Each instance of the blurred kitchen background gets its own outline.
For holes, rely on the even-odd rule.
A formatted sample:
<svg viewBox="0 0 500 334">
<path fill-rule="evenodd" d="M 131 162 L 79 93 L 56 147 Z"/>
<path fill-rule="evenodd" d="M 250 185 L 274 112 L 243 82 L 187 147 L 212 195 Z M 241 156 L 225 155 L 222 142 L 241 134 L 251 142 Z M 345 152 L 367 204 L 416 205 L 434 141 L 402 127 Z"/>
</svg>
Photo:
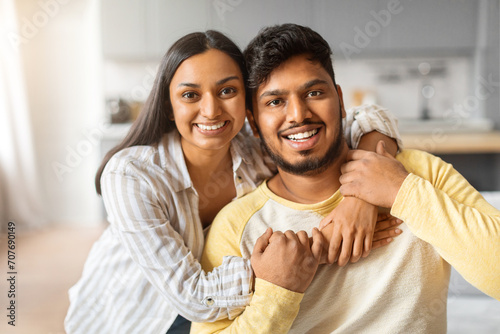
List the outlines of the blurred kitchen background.
<svg viewBox="0 0 500 334">
<path fill-rule="evenodd" d="M 500 53 L 499 0 L 388 0 L 366 1 L 318 0 L 314 1 L 196 0 L 0 0 L 1 45 L 0 50 L 0 206 L 0 228 L 14 220 L 18 233 L 31 237 L 43 231 L 94 231 L 90 240 L 94 240 L 105 225 L 105 213 L 94 188 L 94 175 L 103 155 L 121 139 L 137 116 L 153 82 L 160 59 L 174 41 L 187 33 L 200 30 L 216 29 L 228 34 L 242 49 L 262 26 L 290 22 L 309 26 L 323 35 L 333 48 L 337 83 L 342 86 L 347 107 L 365 103 L 378 103 L 398 116 L 405 147 L 427 150 L 454 164 L 491 203 L 500 209 Z M 484 296 L 454 275 L 451 284 L 449 333 L 466 333 L 472 330 L 483 333 L 500 333 L 500 303 Z M 91 242 L 81 244 L 79 261 L 83 261 Z M 80 264 L 70 279 L 72 285 L 81 271 Z M 474 304 L 480 310 L 471 314 Z M 53 245 L 55 254 L 62 252 Z"/>
</svg>

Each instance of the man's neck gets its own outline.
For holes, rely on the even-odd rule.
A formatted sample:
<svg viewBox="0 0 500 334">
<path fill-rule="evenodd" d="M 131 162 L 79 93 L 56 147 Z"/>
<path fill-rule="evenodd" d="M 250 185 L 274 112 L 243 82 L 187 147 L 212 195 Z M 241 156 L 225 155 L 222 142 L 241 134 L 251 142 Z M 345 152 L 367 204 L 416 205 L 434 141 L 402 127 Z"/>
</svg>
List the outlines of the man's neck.
<svg viewBox="0 0 500 334">
<path fill-rule="evenodd" d="M 288 173 L 278 168 L 280 172 L 268 181 L 268 186 L 271 191 L 282 198 L 298 203 L 305 204 L 311 204 L 323 201 L 329 198 L 337 191 L 340 186 L 339 178 L 341 174 L 340 169 L 341 165 L 345 162 L 347 151 L 347 147 L 338 159 L 337 159 L 323 171 L 317 174 L 311 175 L 297 175 Z"/>
</svg>

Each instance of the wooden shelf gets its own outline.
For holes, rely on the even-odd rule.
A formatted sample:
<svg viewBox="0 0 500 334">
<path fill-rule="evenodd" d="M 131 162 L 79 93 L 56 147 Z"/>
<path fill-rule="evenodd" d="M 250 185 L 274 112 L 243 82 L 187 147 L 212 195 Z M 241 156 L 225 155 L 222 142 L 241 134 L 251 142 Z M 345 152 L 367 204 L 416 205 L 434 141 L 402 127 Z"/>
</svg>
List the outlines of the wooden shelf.
<svg viewBox="0 0 500 334">
<path fill-rule="evenodd" d="M 401 134 L 404 147 L 407 148 L 417 149 L 437 154 L 460 154 L 483 153 L 500 153 L 500 132 L 494 131 L 495 132 L 473 133 L 454 133 L 405 134 Z"/>
</svg>

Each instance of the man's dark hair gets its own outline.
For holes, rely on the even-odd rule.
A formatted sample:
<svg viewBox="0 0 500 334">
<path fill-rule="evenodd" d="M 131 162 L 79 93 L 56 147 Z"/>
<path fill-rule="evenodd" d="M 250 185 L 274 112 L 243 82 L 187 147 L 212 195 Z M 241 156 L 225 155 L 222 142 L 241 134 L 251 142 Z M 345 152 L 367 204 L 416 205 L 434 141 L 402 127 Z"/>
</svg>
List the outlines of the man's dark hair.
<svg viewBox="0 0 500 334">
<path fill-rule="evenodd" d="M 248 80 L 247 85 L 251 93 L 267 80 L 272 71 L 290 58 L 296 55 L 306 54 L 310 56 L 309 60 L 319 62 L 330 76 L 335 84 L 335 80 L 331 57 L 332 53 L 330 46 L 318 33 L 309 28 L 295 24 L 282 24 L 263 28 L 255 38 L 251 40 L 244 52 L 245 59 L 248 72 Z"/>
</svg>

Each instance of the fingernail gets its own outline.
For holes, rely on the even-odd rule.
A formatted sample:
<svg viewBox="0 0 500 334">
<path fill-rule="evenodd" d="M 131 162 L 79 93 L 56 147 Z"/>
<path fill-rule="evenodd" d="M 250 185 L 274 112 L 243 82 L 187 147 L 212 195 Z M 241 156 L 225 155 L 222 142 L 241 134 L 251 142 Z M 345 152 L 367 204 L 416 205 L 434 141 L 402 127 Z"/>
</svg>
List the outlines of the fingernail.
<svg viewBox="0 0 500 334">
<path fill-rule="evenodd" d="M 396 221 L 399 225 L 400 224 L 404 222 L 400 219 L 396 219 Z"/>
<path fill-rule="evenodd" d="M 386 241 L 388 242 L 392 242 L 393 240 L 393 238 L 387 238 Z"/>
<path fill-rule="evenodd" d="M 403 233 L 401 232 L 403 231 L 397 228 L 395 230 L 396 235 L 397 234 Z"/>
</svg>

